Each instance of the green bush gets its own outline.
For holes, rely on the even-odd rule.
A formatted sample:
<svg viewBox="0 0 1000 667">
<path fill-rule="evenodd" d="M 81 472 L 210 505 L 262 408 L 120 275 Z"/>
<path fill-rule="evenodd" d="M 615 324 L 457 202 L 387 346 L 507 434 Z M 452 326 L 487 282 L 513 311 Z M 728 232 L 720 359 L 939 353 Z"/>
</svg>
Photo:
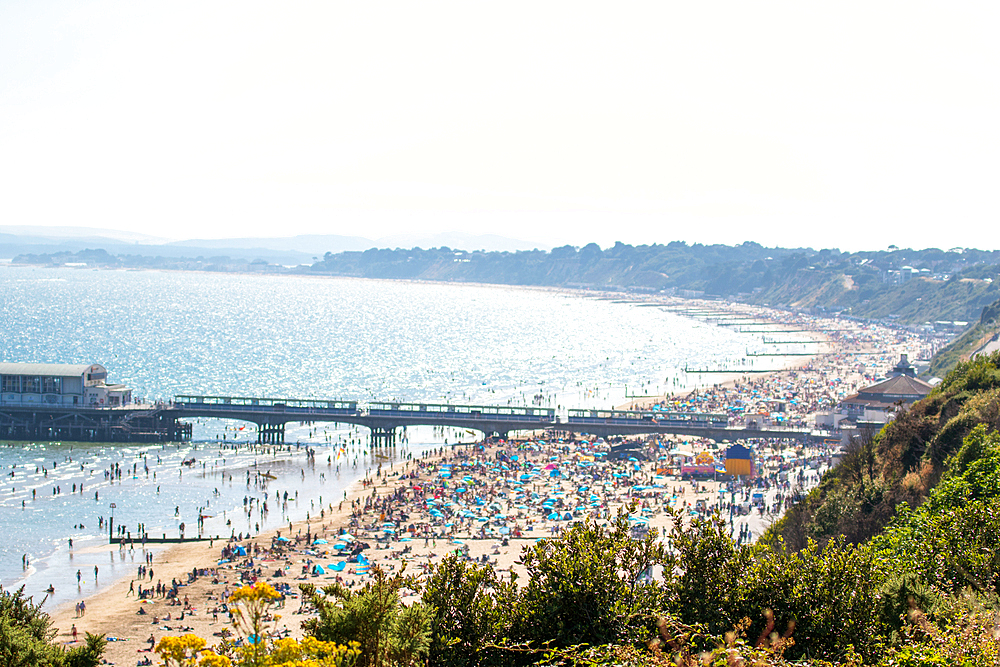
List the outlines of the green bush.
<svg viewBox="0 0 1000 667">
<path fill-rule="evenodd" d="M 0 665 L 8 667 L 95 667 L 100 663 L 106 643 L 104 637 L 86 633 L 85 645 L 66 651 L 61 647 L 52 643 L 55 636 L 50 617 L 29 598 L 23 596 L 23 586 L 14 593 L 0 588 Z"/>
<path fill-rule="evenodd" d="M 492 566 L 465 562 L 454 554 L 450 554 L 436 567 L 425 584 L 422 599 L 423 603 L 433 610 L 428 664 L 452 667 L 479 665 L 487 666 L 508 664 L 512 657 L 510 653 L 494 647 L 509 638 L 513 614 L 518 598 L 518 589 L 512 581 L 502 582 Z"/>
<path fill-rule="evenodd" d="M 528 573 L 528 581 L 521 593 L 514 628 L 515 637 L 537 645 L 547 642 L 556 647 L 642 640 L 649 637 L 662 610 L 666 605 L 666 590 L 657 582 L 644 579 L 643 575 L 656 566 L 670 566 L 670 560 L 654 529 L 641 540 L 632 540 L 627 516 L 621 512 L 611 525 L 603 526 L 589 520 L 572 526 L 560 539 L 545 539 L 524 550 L 522 559 Z"/>
</svg>

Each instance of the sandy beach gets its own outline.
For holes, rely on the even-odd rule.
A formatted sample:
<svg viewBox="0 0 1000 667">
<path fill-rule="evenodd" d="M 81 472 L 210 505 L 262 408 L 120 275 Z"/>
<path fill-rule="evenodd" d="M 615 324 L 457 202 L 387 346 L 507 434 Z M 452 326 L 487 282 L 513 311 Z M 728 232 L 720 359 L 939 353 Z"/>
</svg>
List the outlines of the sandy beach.
<svg viewBox="0 0 1000 667">
<path fill-rule="evenodd" d="M 546 440 L 539 433 L 532 438 L 451 446 L 431 454 L 383 468 L 348 488 L 346 501 L 325 505 L 321 515 L 240 541 L 184 543 L 150 554 L 152 574 L 137 578 L 147 558 L 140 546 L 128 554 L 136 565 L 136 573 L 85 599 L 86 613 L 70 602 L 51 613 L 59 642 L 72 643 L 72 629 L 108 635 L 107 662 L 118 665 L 134 665 L 148 655 L 148 639 L 194 632 L 213 645 L 230 626 L 224 607 L 226 596 L 248 580 L 290 586 L 274 631 L 298 636 L 307 613 L 300 609 L 298 584 L 306 582 L 320 586 L 338 580 L 357 586 L 365 580 L 363 560 L 390 569 L 424 572 L 454 550 L 506 572 L 519 569 L 518 558 L 524 546 L 557 535 L 575 520 L 607 520 L 634 503 L 631 519 L 637 534 L 652 528 L 669 531 L 668 506 L 690 517 L 717 509 L 729 520 L 734 538 L 754 540 L 796 495 L 817 483 L 827 460 L 825 450 L 767 442 L 754 443 L 759 457 L 770 464 L 754 485 L 712 480 L 681 480 L 677 473 L 682 455 L 705 452 L 718 456 L 718 443 L 688 438 Z M 868 380 L 870 369 L 860 366 L 859 358 L 873 368 L 913 342 L 868 325 L 857 325 L 848 331 L 825 335 L 829 351 L 798 361 L 806 366 L 771 375 L 737 379 L 682 396 L 659 397 L 653 401 L 674 409 L 729 410 L 739 403 L 749 412 L 778 399 L 786 406 L 781 418 L 792 426 Z M 885 352 L 881 357 L 852 356 L 873 349 Z M 222 558 L 225 547 L 245 554 Z M 154 589 L 147 598 L 138 599 L 143 589 Z M 360 551 L 361 557 L 341 555 Z"/>
</svg>

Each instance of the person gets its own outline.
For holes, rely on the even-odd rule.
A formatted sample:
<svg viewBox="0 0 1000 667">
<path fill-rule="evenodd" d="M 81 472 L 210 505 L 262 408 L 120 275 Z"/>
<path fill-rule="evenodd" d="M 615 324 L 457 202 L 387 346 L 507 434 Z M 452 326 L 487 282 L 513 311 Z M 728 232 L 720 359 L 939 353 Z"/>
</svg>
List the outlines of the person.
<svg viewBox="0 0 1000 667">
<path fill-rule="evenodd" d="M 99 569 L 97 565 L 94 566 L 95 583 L 97 583 Z"/>
<path fill-rule="evenodd" d="M 148 642 L 150 646 L 150 651 L 152 651 L 155 645 L 155 639 L 152 633 L 149 637 L 147 640 L 147 644 Z"/>
<path fill-rule="evenodd" d="M 77 641 L 78 632 L 76 627 L 74 623 L 71 628 L 71 634 L 73 639 L 73 643 Z"/>
<path fill-rule="evenodd" d="M 77 570 L 76 577 L 78 582 L 78 586 L 80 585 L 82 577 L 82 574 L 80 569 Z"/>
<path fill-rule="evenodd" d="M 130 582 L 130 586 L 129 590 L 126 595 L 126 596 L 131 595 L 135 595 L 134 580 L 133 580 L 131 581 Z"/>
</svg>

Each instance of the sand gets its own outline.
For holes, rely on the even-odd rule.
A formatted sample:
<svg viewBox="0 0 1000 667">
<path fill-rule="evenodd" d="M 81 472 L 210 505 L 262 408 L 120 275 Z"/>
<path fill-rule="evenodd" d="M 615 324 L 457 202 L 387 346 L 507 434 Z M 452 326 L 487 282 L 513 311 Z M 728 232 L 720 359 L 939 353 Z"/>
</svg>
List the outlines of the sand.
<svg viewBox="0 0 1000 667">
<path fill-rule="evenodd" d="M 339 577 L 360 584 L 366 576 L 353 574 L 354 564 L 339 574 L 331 572 L 318 576 L 303 575 L 303 568 L 313 559 L 326 565 L 337 559 L 334 555 L 314 556 L 317 550 L 332 548 L 334 534 L 344 528 L 373 547 L 364 552 L 370 561 L 391 570 L 406 566 L 408 572 L 422 572 L 453 550 L 466 550 L 470 558 L 489 561 L 502 573 L 517 571 L 524 578 L 518 559 L 523 548 L 567 525 L 567 521 L 546 519 L 551 509 L 541 507 L 542 498 L 562 493 L 568 504 L 560 512 L 576 507 L 573 518 L 607 519 L 632 500 L 648 503 L 644 512 L 649 526 L 669 533 L 670 519 L 663 509 L 667 504 L 692 517 L 696 499 L 709 507 L 734 496 L 719 493 L 721 481 L 682 482 L 672 477 L 657 477 L 655 489 L 637 493 L 633 484 L 650 484 L 662 463 L 656 460 L 659 452 L 647 448 L 649 462 L 603 462 L 591 458 L 600 443 L 574 444 L 538 444 L 521 442 L 452 447 L 444 454 L 454 463 L 460 455 L 476 465 L 455 472 L 455 483 L 441 490 L 440 463 L 430 457 L 395 466 L 387 477 L 373 477 L 376 486 L 353 485 L 344 504 L 328 506 L 325 516 L 294 524 L 291 536 L 329 537 L 329 545 L 314 547 L 304 542 L 254 560 L 269 583 L 289 582 L 292 588 L 274 628 L 301 637 L 301 622 L 310 616 L 301 609 L 297 585 L 305 581 L 321 587 Z M 116 640 L 109 643 L 105 659 L 115 665 L 133 665 L 149 653 L 147 639 L 194 632 L 213 645 L 230 626 L 226 614 L 213 615 L 212 610 L 221 604 L 224 591 L 233 591 L 241 584 L 235 563 L 218 564 L 224 543 L 194 542 L 175 545 L 153 555 L 154 582 L 144 581 L 143 586 L 177 579 L 185 583 L 196 568 L 212 571 L 179 588 L 178 599 L 190 605 L 171 606 L 161 597 L 142 603 L 128 592 L 133 580 L 124 579 L 86 599 L 86 614 L 78 618 L 72 602 L 51 613 L 58 641 L 71 645 L 74 624 L 81 642 L 84 632 L 100 633 Z M 474 514 L 507 513 L 521 537 L 482 534 L 483 525 L 474 519 L 458 520 L 449 528 L 438 520 L 426 542 L 419 527 L 431 520 L 426 494 L 435 493 L 443 500 L 462 500 Z M 500 473 L 499 461 L 514 454 L 534 462 L 536 471 L 552 465 L 565 473 L 559 478 L 549 478 L 546 472 L 521 484 L 513 471 Z M 767 510 L 735 521 L 734 530 L 743 522 L 757 535 L 781 513 L 773 490 L 764 503 Z M 375 492 L 380 500 L 398 489 L 406 489 L 386 517 L 378 507 L 352 518 L 351 501 L 361 504 Z M 413 523 L 419 528 L 407 542 L 392 540 L 381 545 L 374 539 L 384 521 L 394 516 L 401 531 Z M 790 473 L 802 473 L 807 485 L 819 481 L 815 466 L 823 457 L 822 452 L 799 449 L 802 458 L 796 459 Z M 288 528 L 261 534 L 240 543 L 269 550 L 278 532 L 289 538 Z M 456 487 L 467 473 L 474 479 L 465 495 L 456 494 Z M 476 495 L 500 506 L 489 510 L 472 502 Z M 137 564 L 144 562 L 144 553 L 138 547 L 134 555 Z M 584 501 L 591 492 L 600 498 L 592 503 Z M 417 476 L 404 479 L 396 476 L 402 471 Z M 616 472 L 630 476 L 629 481 L 612 476 Z M 587 493 L 579 491 L 583 483 L 593 486 Z M 835 353 L 818 358 L 842 359 Z M 538 491 L 540 498 L 530 499 L 531 491 Z M 272 576 L 280 568 L 284 576 Z M 518 499 L 515 492 L 527 492 Z"/>
</svg>

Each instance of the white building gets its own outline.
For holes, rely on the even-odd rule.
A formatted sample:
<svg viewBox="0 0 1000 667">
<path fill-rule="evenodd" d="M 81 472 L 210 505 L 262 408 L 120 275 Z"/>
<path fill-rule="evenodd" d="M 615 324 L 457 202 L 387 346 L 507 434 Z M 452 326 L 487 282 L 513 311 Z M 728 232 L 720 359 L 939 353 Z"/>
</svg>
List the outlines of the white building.
<svg viewBox="0 0 1000 667">
<path fill-rule="evenodd" d="M 106 407 L 117 407 L 131 403 L 131 390 L 124 385 L 106 383 L 107 371 L 101 364 L 60 364 L 0 363 L 0 405 L 19 406 L 75 406 L 95 408 Z"/>
<path fill-rule="evenodd" d="M 930 393 L 933 386 L 915 377 L 915 370 L 908 360 L 907 355 L 903 354 L 897 364 L 889 371 L 887 379 L 862 389 L 858 393 L 845 397 L 832 412 L 817 414 L 816 421 L 817 428 L 843 428 L 842 421 L 860 427 L 880 427 L 890 421 L 900 408 L 907 408 Z"/>
</svg>

